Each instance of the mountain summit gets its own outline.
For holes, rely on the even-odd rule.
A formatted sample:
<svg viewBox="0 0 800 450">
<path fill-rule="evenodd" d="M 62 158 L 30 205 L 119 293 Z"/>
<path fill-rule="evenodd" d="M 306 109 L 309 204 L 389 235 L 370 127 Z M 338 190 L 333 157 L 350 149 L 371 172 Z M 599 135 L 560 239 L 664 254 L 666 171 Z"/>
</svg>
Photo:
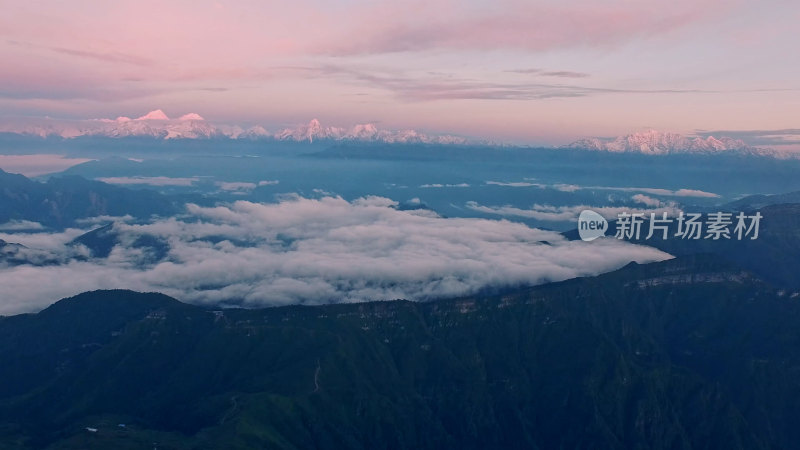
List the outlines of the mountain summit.
<svg viewBox="0 0 800 450">
<path fill-rule="evenodd" d="M 645 131 L 612 138 L 587 138 L 576 141 L 565 147 L 573 148 L 621 153 L 639 153 L 653 155 L 660 155 L 682 153 L 696 153 L 713 154 L 722 152 L 766 156 L 777 156 L 781 154 L 774 150 L 750 146 L 740 140 L 727 137 L 688 137 L 677 133 L 663 132 L 653 129 Z"/>
<path fill-rule="evenodd" d="M 183 121 L 204 121 L 205 119 L 201 116 L 199 114 L 193 113 L 187 113 L 189 114 L 185 114 L 178 119 L 178 120 Z"/>
<path fill-rule="evenodd" d="M 166 121 L 170 118 L 160 109 L 150 111 L 150 112 L 142 116 L 137 118 L 136 120 L 159 120 Z"/>
<path fill-rule="evenodd" d="M 32 122 L 28 120 L 22 122 L 10 120 L 0 122 L 0 132 L 47 137 L 73 138 L 85 136 L 94 136 L 120 138 L 125 137 L 147 137 L 161 139 L 200 139 L 217 138 L 240 139 L 271 139 L 283 141 L 312 142 L 323 140 L 334 141 L 353 141 L 395 143 L 456 144 L 467 144 L 467 139 L 450 135 L 429 135 L 413 130 L 383 130 L 370 123 L 356 125 L 350 128 L 331 126 L 325 126 L 316 118 L 305 124 L 283 129 L 272 133 L 258 125 L 245 129 L 239 126 L 212 124 L 196 113 L 185 114 L 176 119 L 171 119 L 159 108 L 135 119 L 124 116 L 112 119 L 72 120 L 43 119 Z"/>
</svg>

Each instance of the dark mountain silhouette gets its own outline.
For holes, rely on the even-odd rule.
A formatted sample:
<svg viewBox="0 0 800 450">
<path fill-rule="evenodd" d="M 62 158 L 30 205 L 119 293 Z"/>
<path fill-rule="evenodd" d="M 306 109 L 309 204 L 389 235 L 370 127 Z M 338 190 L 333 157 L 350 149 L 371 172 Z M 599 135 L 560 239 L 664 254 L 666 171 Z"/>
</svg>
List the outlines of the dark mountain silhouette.
<svg viewBox="0 0 800 450">
<path fill-rule="evenodd" d="M 12 448 L 233 448 L 799 448 L 800 382 L 800 300 L 795 293 L 779 291 L 743 270 L 709 255 L 694 255 L 649 265 L 632 264 L 610 274 L 506 292 L 500 295 L 418 303 L 404 301 L 214 311 L 184 304 L 163 295 L 118 291 L 95 291 L 60 301 L 40 313 L 0 318 L 0 440 Z"/>
<path fill-rule="evenodd" d="M 44 183 L 31 180 L 21 175 L 8 173 L 0 170 L 0 224 L 12 220 L 26 220 L 40 223 L 48 227 L 61 228 L 72 225 L 79 219 L 104 215 L 115 216 L 131 215 L 136 218 L 146 219 L 153 215 L 168 216 L 180 212 L 189 198 L 163 195 L 154 191 L 128 189 L 76 176 L 52 177 Z M 192 198 L 193 202 L 202 199 Z"/>
<path fill-rule="evenodd" d="M 665 241 L 657 231 L 653 238 L 647 240 L 649 218 L 644 222 L 640 239 L 625 239 L 633 242 L 654 247 L 676 256 L 694 255 L 708 253 L 715 254 L 722 258 L 746 269 L 777 286 L 792 289 L 800 289 L 800 257 L 800 204 L 773 204 L 756 210 L 750 209 L 743 210 L 750 216 L 759 211 L 762 216 L 759 227 L 759 237 L 753 241 L 748 235 L 741 240 L 736 238 L 715 240 L 702 238 L 697 240 L 676 238 L 677 226 L 675 221 L 669 226 L 668 237 Z M 617 221 L 610 221 L 606 235 L 615 236 L 617 228 Z M 562 233 L 569 239 L 579 239 L 577 229 Z"/>
</svg>

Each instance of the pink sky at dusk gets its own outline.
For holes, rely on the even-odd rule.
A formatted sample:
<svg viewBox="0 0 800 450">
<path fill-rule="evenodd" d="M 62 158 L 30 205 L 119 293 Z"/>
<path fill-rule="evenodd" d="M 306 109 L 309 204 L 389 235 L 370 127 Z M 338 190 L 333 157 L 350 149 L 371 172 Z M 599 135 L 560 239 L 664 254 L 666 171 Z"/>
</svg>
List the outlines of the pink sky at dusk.
<svg viewBox="0 0 800 450">
<path fill-rule="evenodd" d="M 728 130 L 755 139 L 769 131 L 800 129 L 800 56 L 795 48 L 800 39 L 800 4 L 789 0 L 755 2 L 712 0 L 641 1 L 533 0 L 460 1 L 440 0 L 392 2 L 359 0 L 331 1 L 159 1 L 69 2 L 0 0 L 0 59 L 0 116 L 80 118 L 135 116 L 159 107 L 172 116 L 195 111 L 210 121 L 280 126 L 304 122 L 313 117 L 333 125 L 373 122 L 387 128 L 407 128 L 531 144 L 562 144 L 584 136 L 611 136 L 649 128 L 688 133 L 700 130 Z"/>
</svg>

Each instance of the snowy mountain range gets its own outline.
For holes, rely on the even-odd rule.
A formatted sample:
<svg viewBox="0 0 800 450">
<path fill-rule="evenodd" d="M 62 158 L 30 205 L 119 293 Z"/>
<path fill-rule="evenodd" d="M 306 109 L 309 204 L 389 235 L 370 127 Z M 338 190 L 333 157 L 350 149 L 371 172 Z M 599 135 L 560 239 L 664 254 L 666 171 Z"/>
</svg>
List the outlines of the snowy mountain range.
<svg viewBox="0 0 800 450">
<path fill-rule="evenodd" d="M 324 126 L 316 119 L 311 120 L 308 124 L 271 132 L 260 126 L 245 128 L 235 125 L 219 125 L 210 123 L 197 113 L 189 113 L 172 120 L 160 108 L 135 119 L 122 116 L 115 119 L 61 120 L 48 118 L 40 120 L 7 120 L 0 122 L 0 132 L 47 137 L 74 138 L 84 136 L 97 136 L 117 138 L 128 137 L 149 137 L 159 139 L 201 139 L 218 138 L 241 139 L 272 139 L 284 141 L 305 141 L 312 142 L 321 140 L 399 143 L 463 144 L 468 142 L 462 137 L 447 135 L 430 135 L 411 130 L 403 130 L 399 131 L 378 129 L 374 124 L 360 124 L 349 128 Z"/>
<path fill-rule="evenodd" d="M 712 154 L 718 154 L 724 152 L 747 155 L 782 157 L 787 157 L 787 155 L 774 149 L 749 146 L 743 141 L 727 137 L 689 137 L 676 133 L 662 132 L 655 130 L 646 131 L 613 138 L 587 138 L 576 141 L 565 147 L 570 148 L 620 153 L 639 153 L 653 155 L 659 155 L 689 153 Z"/>
<path fill-rule="evenodd" d="M 243 127 L 236 125 L 212 124 L 196 113 L 187 113 L 174 120 L 158 109 L 136 118 L 122 116 L 114 119 L 65 120 L 48 118 L 40 119 L 0 119 L 0 133 L 11 133 L 43 137 L 58 137 L 68 139 L 84 136 L 95 136 L 116 138 L 135 137 L 146 137 L 158 139 L 209 139 L 214 138 L 308 142 L 323 141 L 346 141 L 396 143 L 460 144 L 488 142 L 469 141 L 462 137 L 451 135 L 431 135 L 412 130 L 383 130 L 370 123 L 348 127 L 324 126 L 315 118 L 307 124 L 271 132 L 261 126 Z M 652 155 L 683 154 L 733 154 L 792 158 L 798 155 L 767 148 L 753 147 L 740 140 L 727 137 L 690 137 L 675 133 L 649 130 L 613 138 L 583 138 L 563 147 L 593 151 L 601 151 L 619 153 L 638 153 Z"/>
</svg>

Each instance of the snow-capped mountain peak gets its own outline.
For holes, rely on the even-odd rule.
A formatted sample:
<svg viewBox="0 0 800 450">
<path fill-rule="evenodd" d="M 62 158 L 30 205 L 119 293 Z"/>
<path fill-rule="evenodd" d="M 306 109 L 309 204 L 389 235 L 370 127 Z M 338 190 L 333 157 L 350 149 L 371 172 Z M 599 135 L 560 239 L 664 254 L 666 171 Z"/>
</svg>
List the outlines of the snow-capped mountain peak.
<svg viewBox="0 0 800 450">
<path fill-rule="evenodd" d="M 360 124 L 356 125 L 351 129 L 350 133 L 354 138 L 359 139 L 370 139 L 376 137 L 379 133 L 378 128 L 374 124 L 368 123 L 370 124 Z"/>
<path fill-rule="evenodd" d="M 566 147 L 620 153 L 624 152 L 657 155 L 685 153 L 702 153 L 707 154 L 725 152 L 760 155 L 772 155 L 777 156 L 777 152 L 771 149 L 758 148 L 750 146 L 740 140 L 727 137 L 689 137 L 676 133 L 662 132 L 653 129 L 614 138 L 586 138 L 571 143 Z"/>
<path fill-rule="evenodd" d="M 453 135 L 431 135 L 411 129 L 399 130 L 381 129 L 373 123 L 357 124 L 349 128 L 323 125 L 316 117 L 305 124 L 272 132 L 259 125 L 244 127 L 232 124 L 212 124 L 196 113 L 188 113 L 171 120 L 160 108 L 134 119 L 122 115 L 114 119 L 64 120 L 47 118 L 37 119 L 0 119 L 0 132 L 35 136 L 70 139 L 91 136 L 116 138 L 137 137 L 147 137 L 155 139 L 208 139 L 212 138 L 308 142 L 331 141 L 460 145 L 477 142 Z M 740 140 L 723 136 L 685 136 L 680 134 L 653 130 L 652 129 L 613 138 L 584 138 L 564 147 L 570 148 L 620 153 L 636 153 L 656 155 L 698 153 L 703 154 L 730 154 L 767 156 L 784 159 L 800 157 L 796 154 L 765 148 L 752 147 Z"/>
<path fill-rule="evenodd" d="M 395 131 L 387 130 L 382 130 L 372 123 L 358 124 L 348 129 L 340 127 L 323 126 L 318 119 L 313 119 L 306 125 L 302 125 L 295 128 L 287 128 L 275 134 L 274 138 L 280 140 L 310 141 L 321 140 L 348 141 L 373 141 L 391 143 L 418 143 L 441 144 L 464 144 L 468 141 L 462 137 L 447 135 L 428 135 L 412 130 Z"/>
<path fill-rule="evenodd" d="M 157 120 L 166 121 L 170 120 L 168 116 L 160 109 L 157 109 L 135 119 L 140 121 L 145 120 Z"/>
<path fill-rule="evenodd" d="M 276 139 L 314 142 L 314 140 L 335 140 L 350 139 L 350 136 L 346 129 L 338 127 L 328 126 L 323 126 L 318 119 L 314 118 L 307 125 L 303 125 L 293 128 L 287 128 L 273 135 Z"/>
<path fill-rule="evenodd" d="M 412 130 L 396 131 L 380 129 L 373 123 L 359 124 L 349 128 L 324 125 L 316 118 L 305 124 L 271 133 L 261 126 L 255 125 L 246 129 L 238 125 L 212 124 L 196 113 L 185 114 L 176 119 L 171 119 L 159 108 L 135 119 L 123 115 L 115 119 L 61 120 L 45 118 L 32 122 L 28 119 L 21 121 L 8 120 L 0 122 L 0 132 L 34 135 L 43 137 L 54 136 L 71 139 L 83 136 L 99 136 L 116 138 L 133 137 L 149 137 L 159 139 L 195 139 L 220 137 L 231 139 L 268 139 L 303 142 L 330 141 L 354 141 L 400 143 L 463 144 L 468 141 L 462 137 L 446 135 L 428 135 Z"/>
<path fill-rule="evenodd" d="M 181 116 L 178 120 L 181 121 L 204 121 L 205 119 L 201 116 L 199 114 L 193 113 L 189 113 Z"/>
</svg>

